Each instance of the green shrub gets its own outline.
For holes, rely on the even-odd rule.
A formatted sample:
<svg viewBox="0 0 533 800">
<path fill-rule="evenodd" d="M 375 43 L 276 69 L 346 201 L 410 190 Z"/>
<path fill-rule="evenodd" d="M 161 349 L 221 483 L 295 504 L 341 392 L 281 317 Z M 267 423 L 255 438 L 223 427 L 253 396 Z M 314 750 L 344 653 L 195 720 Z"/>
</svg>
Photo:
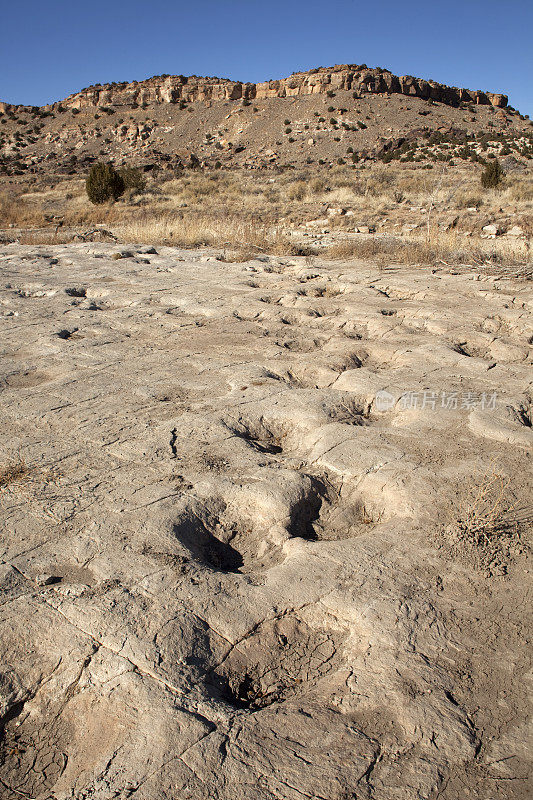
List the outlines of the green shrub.
<svg viewBox="0 0 533 800">
<path fill-rule="evenodd" d="M 486 164 L 485 170 L 481 174 L 481 184 L 483 188 L 497 188 L 502 181 L 505 174 L 497 158 Z"/>
<path fill-rule="evenodd" d="M 86 180 L 86 189 L 89 200 L 95 204 L 102 204 L 111 199 L 117 199 L 124 191 L 124 182 L 122 177 L 118 174 L 110 163 L 99 162 L 93 165 Z"/>
<path fill-rule="evenodd" d="M 119 170 L 119 175 L 123 182 L 125 190 L 129 189 L 135 192 L 142 192 L 146 186 L 146 182 L 143 174 L 140 169 L 132 167 L 124 167 Z"/>
</svg>

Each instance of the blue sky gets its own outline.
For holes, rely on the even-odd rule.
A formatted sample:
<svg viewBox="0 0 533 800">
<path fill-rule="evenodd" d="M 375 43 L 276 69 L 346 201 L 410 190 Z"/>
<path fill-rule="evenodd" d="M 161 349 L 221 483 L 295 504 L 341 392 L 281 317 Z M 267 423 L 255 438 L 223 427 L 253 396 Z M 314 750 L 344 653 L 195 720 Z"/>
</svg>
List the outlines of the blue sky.
<svg viewBox="0 0 533 800">
<path fill-rule="evenodd" d="M 166 2 L 159 0 L 94 0 L 88 4 L 70 0 L 26 0 L 22 4 L 4 0 L 0 57 L 0 99 L 14 103 L 39 105 L 56 100 L 92 83 L 139 79 L 162 73 L 212 75 L 254 82 L 288 75 L 294 71 L 342 63 L 362 63 L 389 68 L 396 74 L 409 74 L 455 85 L 507 93 L 513 106 L 533 117 L 533 2 L 529 0 L 458 0 L 416 2 L 353 0 L 269 0 L 206 0 Z"/>
</svg>

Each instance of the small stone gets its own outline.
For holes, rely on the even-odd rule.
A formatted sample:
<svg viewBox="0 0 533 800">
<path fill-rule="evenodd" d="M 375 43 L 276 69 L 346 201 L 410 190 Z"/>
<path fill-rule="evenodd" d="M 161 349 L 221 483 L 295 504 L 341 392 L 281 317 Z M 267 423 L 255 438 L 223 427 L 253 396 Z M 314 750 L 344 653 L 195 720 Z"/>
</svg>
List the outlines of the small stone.
<svg viewBox="0 0 533 800">
<path fill-rule="evenodd" d="M 48 586 L 60 581 L 60 577 L 48 573 L 44 573 L 36 576 L 35 581 L 39 586 Z"/>
<path fill-rule="evenodd" d="M 518 237 L 523 236 L 525 235 L 524 231 L 520 226 L 516 225 L 515 225 L 507 231 L 507 235 L 509 236 Z"/>
<path fill-rule="evenodd" d="M 486 234 L 490 236 L 497 236 L 500 232 L 500 231 L 499 227 L 495 224 L 489 224 L 485 226 L 484 226 L 482 230 Z"/>
</svg>

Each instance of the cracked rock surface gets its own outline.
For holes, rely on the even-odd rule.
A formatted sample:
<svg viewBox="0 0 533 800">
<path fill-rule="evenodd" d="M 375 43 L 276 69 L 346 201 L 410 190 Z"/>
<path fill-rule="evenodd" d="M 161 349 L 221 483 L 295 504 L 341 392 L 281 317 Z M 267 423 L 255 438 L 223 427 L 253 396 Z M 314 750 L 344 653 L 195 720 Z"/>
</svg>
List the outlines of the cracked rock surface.
<svg viewBox="0 0 533 800">
<path fill-rule="evenodd" d="M 531 517 L 531 283 L 492 277 L 466 269 L 388 268 L 263 256 L 243 264 L 218 261 L 212 253 L 133 247 L 118 261 L 110 244 L 0 247 L 1 410 L 0 715 L 0 798 L 44 800 L 272 800 L 450 800 L 528 797 L 528 692 L 531 583 L 528 568 L 528 529 Z M 473 527 L 467 509 L 480 510 L 483 501 L 497 510 L 483 531 Z M 18 461 L 24 467 L 8 480 L 5 467 Z"/>
</svg>

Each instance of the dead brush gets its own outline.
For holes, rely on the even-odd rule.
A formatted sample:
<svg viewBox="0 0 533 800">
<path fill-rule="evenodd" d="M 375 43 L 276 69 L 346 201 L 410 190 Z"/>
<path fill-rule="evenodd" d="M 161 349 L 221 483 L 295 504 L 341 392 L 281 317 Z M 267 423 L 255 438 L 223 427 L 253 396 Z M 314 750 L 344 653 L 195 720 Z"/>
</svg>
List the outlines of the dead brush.
<svg viewBox="0 0 533 800">
<path fill-rule="evenodd" d="M 14 487 L 19 486 L 25 483 L 29 480 L 32 471 L 23 459 L 18 459 L 18 460 L 10 462 L 0 468 L 0 491 L 8 487 Z"/>
<path fill-rule="evenodd" d="M 383 511 L 379 511 L 371 509 L 366 507 L 363 503 L 358 509 L 359 517 L 359 522 L 364 525 L 375 525 L 380 524 L 383 520 Z"/>
<path fill-rule="evenodd" d="M 516 551 L 520 549 L 521 531 L 524 525 L 531 523 L 531 513 L 517 508 L 510 495 L 510 480 L 492 468 L 486 472 L 481 480 L 467 489 L 455 520 L 448 527 L 447 531 L 451 538 L 453 552 L 465 558 L 479 568 L 488 570 L 489 574 L 506 572 L 507 562 Z"/>
<path fill-rule="evenodd" d="M 503 532 L 507 529 L 507 523 L 505 517 L 506 506 L 505 502 L 506 490 L 510 482 L 501 475 L 495 474 L 485 475 L 480 485 L 470 490 L 470 496 L 463 504 L 457 525 L 462 534 L 463 538 L 475 547 L 486 548 Z"/>
</svg>

